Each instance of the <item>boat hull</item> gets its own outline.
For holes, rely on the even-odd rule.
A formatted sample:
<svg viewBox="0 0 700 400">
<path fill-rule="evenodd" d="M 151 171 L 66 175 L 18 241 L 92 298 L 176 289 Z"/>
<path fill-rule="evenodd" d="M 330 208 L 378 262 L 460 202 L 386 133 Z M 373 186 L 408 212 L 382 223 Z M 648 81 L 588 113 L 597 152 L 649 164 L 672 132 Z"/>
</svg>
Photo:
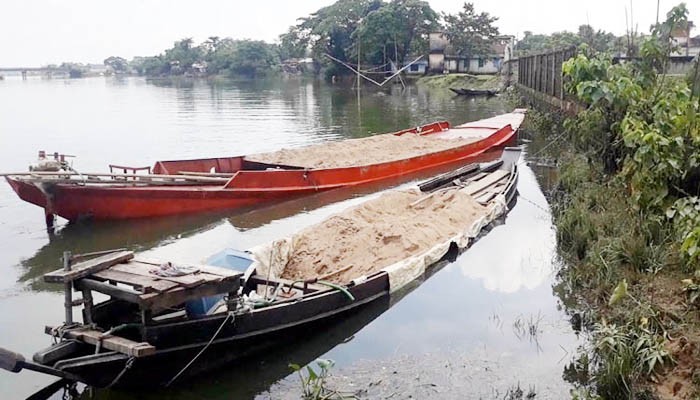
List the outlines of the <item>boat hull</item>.
<svg viewBox="0 0 700 400">
<path fill-rule="evenodd" d="M 325 291 L 311 298 L 254 311 L 248 314 L 237 315 L 232 323 L 227 321 L 214 341 L 177 379 L 183 380 L 260 354 L 271 349 L 326 331 L 343 319 L 373 304 L 386 303 L 382 309 L 388 308 L 389 296 L 389 281 L 386 273 L 379 273 L 362 283 L 348 289 L 356 299 L 352 301 L 339 291 Z M 204 347 L 226 318 L 224 314 L 203 319 L 151 327 L 146 333 L 147 339 L 159 349 L 152 355 L 133 359 L 129 368 L 115 381 L 125 368 L 129 359 L 126 355 L 114 352 L 108 352 L 73 358 L 69 356 L 54 364 L 54 368 L 72 375 L 82 382 L 95 387 L 113 387 L 131 388 L 145 386 L 152 387 L 165 385 L 189 363 Z"/>
<path fill-rule="evenodd" d="M 517 131 L 509 124 L 503 124 L 486 137 L 459 147 L 406 159 L 376 164 L 326 169 L 310 169 L 238 170 L 225 185 L 211 185 L 173 186 L 161 185 L 145 186 L 112 184 L 108 185 L 53 184 L 47 185 L 9 176 L 5 178 L 20 198 L 45 209 L 45 215 L 58 215 L 70 221 L 89 218 L 103 220 L 157 217 L 249 208 L 296 198 L 322 191 L 392 180 L 398 177 L 407 180 L 422 172 L 478 161 L 488 152 L 501 148 L 513 142 Z M 493 128 L 463 127 L 474 130 Z M 232 158 L 240 163 L 242 158 Z"/>
</svg>

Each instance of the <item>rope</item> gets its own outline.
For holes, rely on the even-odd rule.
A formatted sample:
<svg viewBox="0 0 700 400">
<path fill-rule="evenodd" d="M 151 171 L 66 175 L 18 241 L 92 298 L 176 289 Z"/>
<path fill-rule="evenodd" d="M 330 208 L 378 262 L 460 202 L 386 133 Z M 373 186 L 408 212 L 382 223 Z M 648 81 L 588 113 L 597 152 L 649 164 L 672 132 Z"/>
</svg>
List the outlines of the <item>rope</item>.
<svg viewBox="0 0 700 400">
<path fill-rule="evenodd" d="M 536 202 L 529 199 L 525 197 L 521 194 L 518 195 L 519 199 L 522 199 L 530 203 L 541 210 L 547 213 L 550 213 L 550 210 L 536 203 Z"/>
<path fill-rule="evenodd" d="M 110 384 L 106 386 L 106 388 L 110 388 L 116 384 L 129 369 L 130 369 L 134 362 L 135 358 L 134 356 L 131 356 L 126 362 L 125 366 L 122 370 L 113 380 Z"/>
<path fill-rule="evenodd" d="M 232 324 L 235 320 L 235 316 L 233 312 L 229 312 L 226 317 L 216 331 L 209 341 L 200 352 L 196 354 L 194 358 L 177 373 L 165 386 L 168 387 L 196 361 L 207 349 L 213 342 L 225 325 L 230 318 L 232 318 Z"/>
<path fill-rule="evenodd" d="M 553 144 L 566 135 L 567 134 L 566 130 L 558 135 L 549 143 L 540 149 L 536 152 L 532 154 L 529 154 L 529 157 L 535 157 L 540 154 L 546 149 Z M 518 164 L 519 165 L 525 163 L 527 163 L 527 160 L 523 158 Z"/>
</svg>

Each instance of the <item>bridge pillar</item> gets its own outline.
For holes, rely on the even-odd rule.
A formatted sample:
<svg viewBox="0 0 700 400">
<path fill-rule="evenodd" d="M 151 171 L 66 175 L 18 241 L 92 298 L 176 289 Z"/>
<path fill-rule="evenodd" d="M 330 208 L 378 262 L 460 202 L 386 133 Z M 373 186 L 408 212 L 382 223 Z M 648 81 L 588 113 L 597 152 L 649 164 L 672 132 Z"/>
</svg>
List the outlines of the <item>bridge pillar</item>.
<svg viewBox="0 0 700 400">
<path fill-rule="evenodd" d="M 27 78 L 27 72 L 26 70 L 22 70 L 21 73 L 23 81 L 24 80 L 28 79 Z"/>
</svg>

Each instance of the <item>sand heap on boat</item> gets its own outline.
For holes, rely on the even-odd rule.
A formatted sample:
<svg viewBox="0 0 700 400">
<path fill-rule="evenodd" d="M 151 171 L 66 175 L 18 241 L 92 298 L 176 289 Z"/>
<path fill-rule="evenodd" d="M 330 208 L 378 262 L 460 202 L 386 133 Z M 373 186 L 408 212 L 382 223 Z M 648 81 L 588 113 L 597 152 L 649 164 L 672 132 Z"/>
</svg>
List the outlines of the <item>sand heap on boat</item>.
<svg viewBox="0 0 700 400">
<path fill-rule="evenodd" d="M 462 146 L 479 140 L 479 138 L 440 138 L 433 135 L 420 136 L 412 133 L 407 133 L 400 136 L 389 134 L 382 134 L 363 138 L 338 141 L 290 149 L 285 149 L 273 152 L 256 154 L 246 156 L 247 160 L 257 162 L 314 168 L 332 168 L 358 166 L 394 161 L 428 154 Z"/>
<path fill-rule="evenodd" d="M 343 270 L 325 279 L 332 282 L 346 283 L 355 278 L 370 274 L 399 261 L 426 251 L 435 245 L 450 239 L 487 214 L 488 210 L 463 191 L 455 189 L 439 191 L 429 195 L 415 190 L 389 192 L 375 199 L 337 214 L 319 224 L 307 228 L 292 237 L 289 252 L 280 260 L 284 265 L 280 277 L 293 280 L 314 278 Z"/>
</svg>

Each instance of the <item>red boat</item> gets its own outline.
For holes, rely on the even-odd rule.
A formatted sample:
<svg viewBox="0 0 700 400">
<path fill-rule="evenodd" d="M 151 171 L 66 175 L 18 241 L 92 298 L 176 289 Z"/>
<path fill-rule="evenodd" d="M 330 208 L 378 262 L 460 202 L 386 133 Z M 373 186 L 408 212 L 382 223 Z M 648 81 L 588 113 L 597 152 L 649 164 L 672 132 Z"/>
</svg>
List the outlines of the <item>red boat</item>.
<svg viewBox="0 0 700 400">
<path fill-rule="evenodd" d="M 473 161 L 486 152 L 506 145 L 512 140 L 524 117 L 524 110 L 517 109 L 510 113 L 453 127 L 444 121 L 402 131 L 359 139 L 352 139 L 257 155 L 155 162 L 153 169 L 110 166 L 111 172 L 117 169 L 124 173 L 77 173 L 60 161 L 55 169 L 49 161 L 49 168 L 23 173 L 4 174 L 6 179 L 21 199 L 44 208 L 48 224 L 55 214 L 74 222 L 80 218 L 117 219 L 152 217 L 240 208 L 289 199 L 316 192 L 386 180 L 445 165 Z"/>
</svg>

